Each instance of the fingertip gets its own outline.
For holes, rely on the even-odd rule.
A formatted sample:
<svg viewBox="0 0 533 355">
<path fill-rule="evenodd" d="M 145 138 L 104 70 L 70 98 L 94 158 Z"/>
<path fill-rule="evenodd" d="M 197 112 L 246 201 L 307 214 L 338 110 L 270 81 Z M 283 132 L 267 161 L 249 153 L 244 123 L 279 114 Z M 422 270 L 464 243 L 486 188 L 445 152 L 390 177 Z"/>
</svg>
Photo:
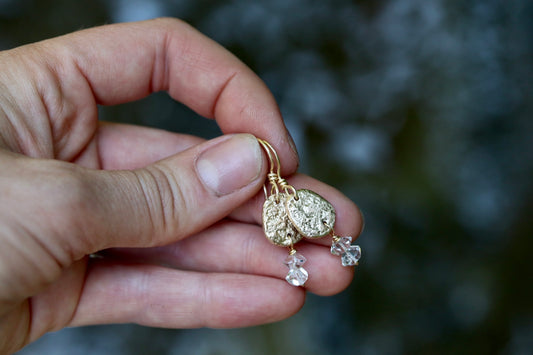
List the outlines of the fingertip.
<svg viewBox="0 0 533 355">
<path fill-rule="evenodd" d="M 318 271 L 315 276 L 321 279 L 321 283 L 320 287 L 314 288 L 311 292 L 319 296 L 332 296 L 340 293 L 350 286 L 353 280 L 355 272 L 353 267 L 342 267 L 341 265 L 342 269 L 338 268 L 333 278 L 331 275 L 332 271 L 331 270 L 323 272 Z M 340 264 L 340 262 L 337 258 L 336 262 Z"/>
<path fill-rule="evenodd" d="M 312 244 L 307 244 L 298 249 L 308 259 L 304 267 L 309 272 L 309 278 L 306 284 L 306 289 L 312 293 L 321 296 L 331 296 L 339 293 L 346 289 L 352 282 L 354 275 L 354 268 L 342 266 L 340 258 L 331 254 L 329 248 L 324 246 L 319 246 Z"/>
<path fill-rule="evenodd" d="M 348 235 L 352 236 L 354 240 L 359 237 L 363 229 L 364 225 L 364 221 L 362 212 L 360 208 L 351 200 L 343 195 L 344 198 L 340 199 L 336 201 L 337 221 L 338 231 L 336 230 L 339 234 Z"/>
<path fill-rule="evenodd" d="M 218 196 L 222 196 L 230 194 L 246 187 L 255 182 L 256 184 L 264 179 L 264 169 L 263 156 L 258 143 L 254 136 L 247 134 L 236 134 L 221 137 L 212 141 L 217 143 L 209 147 L 199 154 L 195 162 L 196 171 L 200 179 L 206 187 Z"/>
<path fill-rule="evenodd" d="M 297 170 L 299 166 L 299 155 L 295 144 L 288 130 L 286 130 L 286 134 L 279 137 L 279 141 L 274 145 L 277 147 L 281 147 L 280 149 L 281 169 L 281 175 L 288 176 L 294 174 Z"/>
</svg>

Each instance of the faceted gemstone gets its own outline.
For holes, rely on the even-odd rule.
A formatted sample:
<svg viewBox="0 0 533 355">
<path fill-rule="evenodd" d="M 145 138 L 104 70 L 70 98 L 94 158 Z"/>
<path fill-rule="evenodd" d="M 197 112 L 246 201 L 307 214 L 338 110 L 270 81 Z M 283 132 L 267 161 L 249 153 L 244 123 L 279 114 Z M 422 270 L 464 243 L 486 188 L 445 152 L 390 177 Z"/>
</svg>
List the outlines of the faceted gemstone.
<svg viewBox="0 0 533 355">
<path fill-rule="evenodd" d="M 285 263 L 288 267 L 289 271 L 286 277 L 286 281 L 290 284 L 294 286 L 303 286 L 308 278 L 308 273 L 302 266 L 306 261 L 305 257 L 299 253 L 294 253 L 296 254 L 290 255 L 286 258 Z"/>
<path fill-rule="evenodd" d="M 308 273 L 304 268 L 300 267 L 296 267 L 290 269 L 286 277 L 286 281 L 290 284 L 294 286 L 303 286 L 307 280 L 308 278 Z"/>
<path fill-rule="evenodd" d="M 337 242 L 333 242 L 333 243 L 331 247 L 331 253 L 338 256 L 342 255 L 345 251 L 345 250 L 349 249 L 351 245 L 352 237 L 350 236 L 345 236 L 340 238 Z"/>
<path fill-rule="evenodd" d="M 290 255 L 286 258 L 284 263 L 290 268 L 299 267 L 303 265 L 306 261 L 306 259 L 303 255 L 299 253 L 295 253 L 295 254 Z"/>
<path fill-rule="evenodd" d="M 361 248 L 357 245 L 352 245 L 341 257 L 342 265 L 345 266 L 353 266 L 357 264 L 361 257 Z"/>
<path fill-rule="evenodd" d="M 361 248 L 357 245 L 351 245 L 352 237 L 346 236 L 341 238 L 332 244 L 331 249 L 331 254 L 341 256 L 341 261 L 343 266 L 352 266 L 357 264 L 361 257 Z"/>
</svg>

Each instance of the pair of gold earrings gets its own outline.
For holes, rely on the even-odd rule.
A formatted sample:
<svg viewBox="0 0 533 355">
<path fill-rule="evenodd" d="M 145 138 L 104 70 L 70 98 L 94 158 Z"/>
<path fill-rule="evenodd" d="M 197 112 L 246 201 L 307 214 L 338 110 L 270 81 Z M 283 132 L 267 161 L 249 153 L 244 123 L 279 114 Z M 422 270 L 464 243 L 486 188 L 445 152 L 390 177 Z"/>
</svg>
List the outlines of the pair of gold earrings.
<svg viewBox="0 0 533 355">
<path fill-rule="evenodd" d="M 341 257 L 342 266 L 356 266 L 361 256 L 361 248 L 357 245 L 351 245 L 352 237 L 348 236 L 341 237 L 335 234 L 334 227 L 336 214 L 333 206 L 320 195 L 310 190 L 304 189 L 297 190 L 281 177 L 281 164 L 277 153 L 270 143 L 258 138 L 258 141 L 266 153 L 269 161 L 269 172 L 267 176 L 267 181 L 264 186 L 265 198 L 262 215 L 263 227 L 265 235 L 273 244 L 289 248 L 289 255 L 284 262 L 289 269 L 286 279 L 288 283 L 294 286 L 304 286 L 309 276 L 307 271 L 303 268 L 306 258 L 295 250 L 294 245 L 303 238 L 317 239 L 331 234 L 333 241 L 331 247 L 331 253 Z"/>
</svg>

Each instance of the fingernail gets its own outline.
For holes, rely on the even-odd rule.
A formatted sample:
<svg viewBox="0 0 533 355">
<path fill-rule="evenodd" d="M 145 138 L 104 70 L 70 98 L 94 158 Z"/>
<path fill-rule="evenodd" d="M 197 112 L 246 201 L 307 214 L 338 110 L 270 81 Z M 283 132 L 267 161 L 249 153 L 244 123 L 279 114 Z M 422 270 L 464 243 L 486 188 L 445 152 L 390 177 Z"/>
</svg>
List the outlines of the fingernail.
<svg viewBox="0 0 533 355">
<path fill-rule="evenodd" d="M 247 134 L 237 134 L 226 138 L 201 153 L 196 162 L 196 167 L 199 177 L 208 188 L 220 196 L 229 194 L 245 187 L 258 178 L 262 168 L 263 162 L 262 163 L 263 156 L 261 152 L 259 144 L 254 136 Z"/>
<path fill-rule="evenodd" d="M 290 133 L 291 132 L 287 130 L 289 140 L 288 141 L 290 147 L 293 151 L 296 157 L 300 157 L 299 156 L 296 145 L 292 136 Z"/>
</svg>

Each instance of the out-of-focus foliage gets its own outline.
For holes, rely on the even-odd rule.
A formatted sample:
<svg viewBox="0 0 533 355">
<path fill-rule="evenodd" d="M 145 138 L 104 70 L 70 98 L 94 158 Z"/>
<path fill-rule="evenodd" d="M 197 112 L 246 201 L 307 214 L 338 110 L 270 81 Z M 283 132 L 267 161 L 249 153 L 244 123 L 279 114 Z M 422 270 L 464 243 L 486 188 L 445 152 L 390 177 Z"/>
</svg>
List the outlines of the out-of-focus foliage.
<svg viewBox="0 0 533 355">
<path fill-rule="evenodd" d="M 345 293 L 329 298 L 310 297 L 301 314 L 277 324 L 240 330 L 161 330 L 132 326 L 113 326 L 70 329 L 46 336 L 20 353 L 24 354 L 51 353 L 120 353 L 267 354 L 296 352 L 310 354 L 393 354 L 414 353 L 527 354 L 533 350 L 533 274 L 529 256 L 533 246 L 533 183 L 533 3 L 526 0 L 476 0 L 470 1 L 418 0 L 354 1 L 272 0 L 201 1 L 185 0 L 114 0 L 106 1 L 0 0 L 0 48 L 7 48 L 99 24 L 169 15 L 184 19 L 234 52 L 265 80 L 277 98 L 302 156 L 302 170 L 341 189 L 362 207 L 367 225 L 359 241 L 364 253 L 353 284 Z M 136 103 L 100 109 L 102 119 L 142 124 L 211 137 L 219 133 L 213 122 L 200 118 L 162 93 Z"/>
</svg>

